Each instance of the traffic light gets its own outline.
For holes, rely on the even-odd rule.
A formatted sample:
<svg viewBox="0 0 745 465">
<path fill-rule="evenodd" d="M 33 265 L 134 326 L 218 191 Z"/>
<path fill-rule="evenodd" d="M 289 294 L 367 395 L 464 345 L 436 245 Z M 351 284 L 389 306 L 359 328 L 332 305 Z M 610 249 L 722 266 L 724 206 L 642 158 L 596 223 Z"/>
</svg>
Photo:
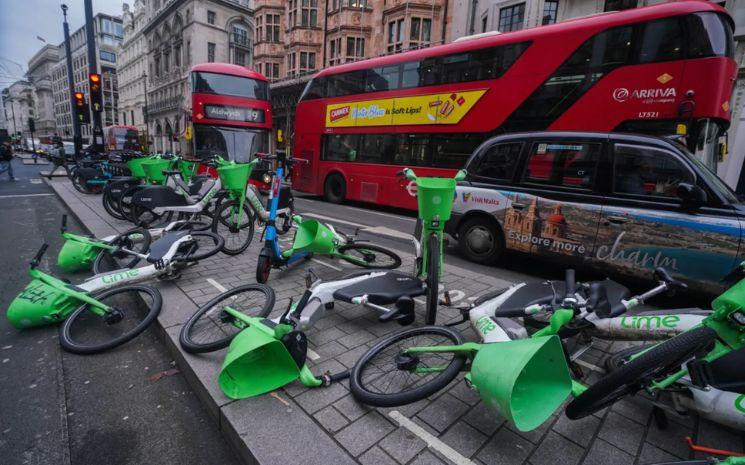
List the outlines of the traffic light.
<svg viewBox="0 0 745 465">
<path fill-rule="evenodd" d="M 35 132 L 35 122 L 33 118 L 29 117 L 28 120 L 28 124 L 29 130 L 31 133 Z"/>
<path fill-rule="evenodd" d="M 101 75 L 97 73 L 89 73 L 89 81 L 90 99 L 93 111 L 100 112 L 103 110 L 102 94 L 101 83 Z"/>
<path fill-rule="evenodd" d="M 76 111 L 77 116 L 79 123 L 84 124 L 90 124 L 90 116 L 88 104 L 86 103 L 84 94 L 81 92 L 75 92 L 74 95 Z"/>
</svg>

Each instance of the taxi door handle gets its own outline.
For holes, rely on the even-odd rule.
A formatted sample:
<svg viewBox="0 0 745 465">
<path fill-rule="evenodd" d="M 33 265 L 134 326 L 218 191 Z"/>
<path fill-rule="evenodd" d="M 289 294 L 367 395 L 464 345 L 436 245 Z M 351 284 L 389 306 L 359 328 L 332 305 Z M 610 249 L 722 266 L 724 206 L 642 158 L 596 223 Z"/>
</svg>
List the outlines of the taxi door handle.
<svg viewBox="0 0 745 465">
<path fill-rule="evenodd" d="M 622 216 L 609 216 L 608 215 L 606 224 L 622 224 L 627 222 L 629 218 Z"/>
<path fill-rule="evenodd" d="M 525 208 L 527 206 L 526 204 L 518 203 L 511 203 L 511 207 L 517 210 L 521 210 Z"/>
</svg>

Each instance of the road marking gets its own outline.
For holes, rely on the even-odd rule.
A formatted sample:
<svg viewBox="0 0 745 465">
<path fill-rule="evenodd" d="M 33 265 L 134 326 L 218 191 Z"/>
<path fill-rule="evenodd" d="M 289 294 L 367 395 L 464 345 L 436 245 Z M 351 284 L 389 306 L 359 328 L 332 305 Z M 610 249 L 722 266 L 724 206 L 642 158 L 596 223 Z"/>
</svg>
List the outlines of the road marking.
<svg viewBox="0 0 745 465">
<path fill-rule="evenodd" d="M 213 279 L 211 278 L 206 278 L 207 282 L 213 286 L 219 291 L 222 293 L 227 292 L 227 289 L 224 287 L 219 283 Z"/>
<path fill-rule="evenodd" d="M 327 263 L 317 259 L 313 258 L 311 258 L 311 261 L 322 265 L 328 267 L 337 271 L 343 271 L 343 269 Z"/>
<path fill-rule="evenodd" d="M 396 410 L 389 412 L 389 417 L 396 421 L 401 427 L 405 428 L 417 436 L 425 442 L 428 447 L 438 452 L 451 462 L 457 465 L 476 465 L 472 461 L 465 457 L 414 422 Z"/>
<path fill-rule="evenodd" d="M 320 355 L 311 349 L 309 348 L 307 348 L 307 354 L 310 359 L 315 361 L 316 360 L 320 359 Z"/>
<path fill-rule="evenodd" d="M 381 216 L 403 220 L 412 222 L 416 222 L 416 219 L 410 217 L 388 213 L 384 213 L 367 209 L 365 211 L 366 214 L 373 214 Z M 302 198 L 295 198 L 296 201 L 307 202 L 310 204 L 319 204 L 319 202 L 308 199 Z M 354 208 L 352 207 L 342 207 L 345 208 Z"/>
<path fill-rule="evenodd" d="M 56 194 L 52 193 L 39 193 L 37 194 L 26 194 L 8 195 L 0 196 L 0 198 L 14 198 L 25 197 L 46 196 L 52 196 Z"/>
<path fill-rule="evenodd" d="M 30 181 L 31 184 L 42 184 L 42 180 L 39 178 L 31 178 Z"/>
</svg>

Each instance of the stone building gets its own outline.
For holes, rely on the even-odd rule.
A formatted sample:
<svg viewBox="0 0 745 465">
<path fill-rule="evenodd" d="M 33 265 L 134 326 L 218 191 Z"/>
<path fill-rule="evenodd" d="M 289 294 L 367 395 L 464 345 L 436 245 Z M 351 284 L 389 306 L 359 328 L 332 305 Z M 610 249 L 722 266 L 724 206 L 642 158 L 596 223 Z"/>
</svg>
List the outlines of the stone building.
<svg viewBox="0 0 745 465">
<path fill-rule="evenodd" d="M 27 77 L 33 88 L 34 100 L 35 128 L 35 137 L 51 136 L 56 134 L 56 124 L 54 99 L 52 89 L 52 70 L 59 60 L 60 56 L 60 50 L 59 46 L 48 44 L 40 49 L 28 62 L 28 66 Z"/>
<path fill-rule="evenodd" d="M 102 120 L 103 127 L 119 123 L 119 115 L 117 111 L 118 101 L 117 57 L 123 34 L 121 18 L 99 13 L 94 16 L 94 28 L 97 63 L 97 70 L 102 76 L 103 105 Z M 52 69 L 52 88 L 57 128 L 59 135 L 69 140 L 73 137 L 72 118 L 70 111 L 70 98 L 68 84 L 64 42 L 59 46 L 60 52 L 60 59 Z M 73 79 L 75 91 L 82 92 L 86 95 L 86 101 L 90 102 L 88 83 L 89 73 L 85 27 L 79 27 L 70 37 L 73 68 Z M 90 139 L 92 129 L 91 125 L 82 125 L 82 136 L 85 143 Z"/>
<path fill-rule="evenodd" d="M 142 135 L 146 135 L 145 114 L 145 97 L 147 66 L 147 44 L 144 36 L 141 32 L 147 20 L 144 0 L 135 0 L 132 10 L 127 2 L 123 4 L 122 24 L 123 28 L 123 38 L 121 47 L 118 54 L 118 64 L 117 71 L 119 86 L 119 124 L 135 126 Z"/>
<path fill-rule="evenodd" d="M 24 140 L 31 137 L 28 125 L 28 118 L 35 118 L 35 102 L 33 88 L 29 82 L 24 80 L 19 80 L 3 90 L 1 94 L 4 110 L 4 116 L 7 122 L 7 129 L 10 134 L 20 134 Z"/>
<path fill-rule="evenodd" d="M 184 136 L 190 116 L 191 98 L 189 71 L 194 64 L 209 62 L 227 62 L 249 67 L 253 64 L 254 23 L 252 10 L 247 0 L 145 0 L 145 23 L 141 30 L 147 48 L 147 125 L 153 149 L 159 151 L 179 151 L 188 153 L 191 149 Z"/>
<path fill-rule="evenodd" d="M 272 100 L 275 125 L 291 137 L 294 124 L 294 110 L 304 86 L 316 71 L 326 67 L 392 53 L 444 43 L 448 37 L 449 24 L 455 12 L 451 9 L 452 0 L 422 0 L 418 1 L 394 0 L 256 0 L 254 4 L 256 27 L 254 51 L 256 69 L 272 80 Z"/>
</svg>

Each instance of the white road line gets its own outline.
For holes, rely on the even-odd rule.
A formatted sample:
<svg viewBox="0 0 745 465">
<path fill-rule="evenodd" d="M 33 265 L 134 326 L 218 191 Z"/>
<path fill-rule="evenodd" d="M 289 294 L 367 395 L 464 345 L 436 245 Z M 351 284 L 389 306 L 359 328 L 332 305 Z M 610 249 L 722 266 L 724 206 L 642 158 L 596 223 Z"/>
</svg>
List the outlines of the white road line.
<svg viewBox="0 0 745 465">
<path fill-rule="evenodd" d="M 311 258 L 311 261 L 322 265 L 328 267 L 337 271 L 343 271 L 343 269 L 327 263 L 323 261 L 313 258 Z"/>
<path fill-rule="evenodd" d="M 206 281 L 213 286 L 219 291 L 222 293 L 227 292 L 227 289 L 224 287 L 219 283 L 213 279 L 211 278 L 207 278 Z"/>
<path fill-rule="evenodd" d="M 415 218 L 399 215 L 388 213 L 384 213 L 368 209 L 365 209 L 365 214 L 372 214 L 390 218 L 392 218 L 412 222 L 417 222 Z M 304 201 L 310 203 L 319 203 L 312 200 L 299 198 L 295 198 L 296 202 L 297 200 Z"/>
<path fill-rule="evenodd" d="M 320 359 L 320 355 L 311 349 L 309 347 L 307 350 L 307 354 L 310 359 L 315 361 L 316 360 Z"/>
<path fill-rule="evenodd" d="M 429 447 L 443 455 L 449 461 L 457 465 L 476 465 L 472 461 L 465 457 L 414 422 L 396 410 L 389 412 L 389 417 L 398 422 L 400 426 L 405 428 L 423 440 Z"/>
<path fill-rule="evenodd" d="M 39 178 L 31 178 L 30 181 L 31 184 L 42 184 L 42 180 Z"/>
<path fill-rule="evenodd" d="M 56 194 L 52 193 L 39 193 L 37 194 L 26 194 L 8 195 L 0 196 L 0 198 L 14 198 L 25 197 L 46 196 L 52 196 Z"/>
</svg>

